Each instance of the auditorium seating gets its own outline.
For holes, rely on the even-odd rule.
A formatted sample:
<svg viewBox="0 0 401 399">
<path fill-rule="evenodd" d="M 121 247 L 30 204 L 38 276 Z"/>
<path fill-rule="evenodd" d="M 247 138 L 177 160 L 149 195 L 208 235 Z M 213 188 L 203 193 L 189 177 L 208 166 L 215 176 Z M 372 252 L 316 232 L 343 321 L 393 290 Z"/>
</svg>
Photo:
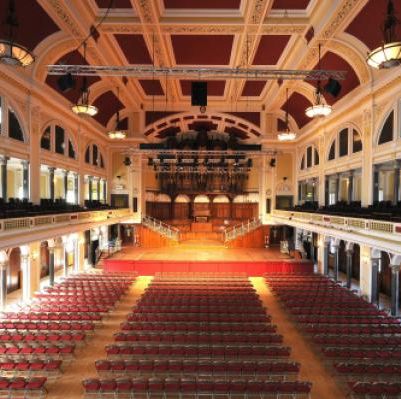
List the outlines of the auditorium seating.
<svg viewBox="0 0 401 399">
<path fill-rule="evenodd" d="M 42 397 L 46 395 L 45 383 L 48 378 L 56 378 L 60 376 L 64 362 L 73 360 L 76 348 L 85 344 L 104 317 L 127 291 L 130 285 L 136 277 L 135 273 L 85 273 L 78 275 L 70 275 L 52 287 L 46 288 L 37 294 L 29 305 L 23 305 L 17 310 L 0 313 L 0 382 L 0 398 L 31 398 Z"/>
<path fill-rule="evenodd" d="M 141 397 L 185 397 L 198 398 L 205 397 L 246 398 L 279 397 L 308 398 L 312 384 L 296 380 L 301 365 L 289 359 L 290 348 L 283 346 L 282 336 L 276 333 L 276 329 L 246 275 L 233 273 L 164 273 L 157 275 L 133 308 L 126 321 L 121 324 L 121 331 L 114 335 L 115 343 L 107 345 L 105 349 L 107 358 L 98 360 L 95 364 L 99 377 L 84 380 L 83 384 L 87 397 Z"/>
<path fill-rule="evenodd" d="M 385 313 L 356 295 L 351 291 L 321 275 L 303 274 L 277 274 L 271 273 L 265 275 L 266 282 L 284 306 L 290 313 L 301 331 L 315 344 L 321 347 L 321 352 L 324 357 L 334 368 L 338 376 L 348 382 L 348 387 L 353 398 L 387 398 L 398 397 L 401 393 L 401 385 L 397 382 L 400 374 L 401 348 L 401 325 L 399 319 L 390 317 Z"/>
</svg>

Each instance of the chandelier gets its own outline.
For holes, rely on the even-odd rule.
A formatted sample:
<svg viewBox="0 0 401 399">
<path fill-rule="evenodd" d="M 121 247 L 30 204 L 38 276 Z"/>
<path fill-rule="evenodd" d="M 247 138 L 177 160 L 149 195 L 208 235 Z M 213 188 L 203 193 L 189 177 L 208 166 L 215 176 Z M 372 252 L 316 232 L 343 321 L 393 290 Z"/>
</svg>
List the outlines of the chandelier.
<svg viewBox="0 0 401 399">
<path fill-rule="evenodd" d="M 81 90 L 82 94 L 81 99 L 78 103 L 72 106 L 72 111 L 76 114 L 83 117 L 88 116 L 93 117 L 98 113 L 98 109 L 96 106 L 89 104 L 89 94 L 90 92 L 88 86 L 87 78 L 85 75 L 83 78 L 83 82 Z M 86 62 L 86 43 L 84 43 L 84 59 Z"/>
<path fill-rule="evenodd" d="M 33 54 L 25 47 L 21 45 L 14 42 L 14 28 L 18 27 L 18 22 L 15 11 L 15 4 L 14 0 L 9 0 L 8 13 L 5 22 L 9 30 L 7 39 L 0 39 L 0 61 L 1 63 L 13 66 L 20 66 L 25 67 L 30 65 L 34 62 L 35 58 Z"/>
<path fill-rule="evenodd" d="M 384 39 L 383 45 L 375 49 L 367 55 L 367 63 L 372 67 L 378 69 L 385 69 L 394 67 L 400 65 L 401 61 L 401 41 L 394 41 L 395 29 L 399 22 L 395 15 L 395 11 L 393 1 L 389 0 L 387 8 L 387 14 L 382 28 Z"/>
<path fill-rule="evenodd" d="M 295 140 L 297 136 L 295 132 L 290 131 L 289 127 L 288 114 L 289 103 L 288 96 L 288 87 L 286 90 L 286 105 L 285 124 L 285 130 L 278 133 L 277 137 L 279 141 L 291 141 Z"/>
<path fill-rule="evenodd" d="M 118 140 L 125 139 L 126 137 L 126 133 L 124 130 L 120 129 L 120 119 L 119 112 L 117 109 L 116 116 L 116 122 L 115 129 L 107 132 L 109 138 L 114 140 Z M 117 98 L 119 101 L 119 87 L 117 87 Z"/>
<path fill-rule="evenodd" d="M 322 100 L 324 97 L 322 93 L 321 80 L 320 82 L 320 78 L 317 82 L 317 87 L 315 93 L 315 104 L 309 107 L 305 110 L 305 114 L 310 118 L 320 117 L 324 117 L 330 115 L 332 111 L 332 107 L 329 105 L 324 103 Z M 321 46 L 319 43 L 318 52 L 319 57 L 318 62 L 318 69 L 320 69 L 321 57 Z"/>
</svg>

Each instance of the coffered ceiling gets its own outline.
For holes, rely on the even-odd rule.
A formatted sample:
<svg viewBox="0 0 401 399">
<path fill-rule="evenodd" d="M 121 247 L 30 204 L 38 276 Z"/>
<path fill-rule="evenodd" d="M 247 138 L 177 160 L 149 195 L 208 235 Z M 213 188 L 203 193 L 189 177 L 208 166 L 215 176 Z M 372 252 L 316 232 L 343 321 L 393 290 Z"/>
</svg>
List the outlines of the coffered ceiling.
<svg viewBox="0 0 401 399">
<path fill-rule="evenodd" d="M 234 68 L 317 69 L 317 45 L 322 44 L 322 68 L 348 71 L 339 96 L 325 95 L 326 102 L 334 106 L 372 78 L 364 59 L 367 51 L 381 44 L 380 23 L 385 12 L 386 0 L 114 0 L 114 6 L 99 28 L 95 40 L 89 40 L 87 62 L 94 65 L 135 65 L 182 66 L 228 66 Z M 81 48 L 77 50 L 77 45 L 100 20 L 111 2 L 110 0 L 17 0 L 16 5 L 20 26 L 16 40 L 33 50 L 37 58 L 33 73 L 35 78 L 47 84 L 55 93 L 55 98 L 63 98 L 75 103 L 80 95 L 80 79 L 74 89 L 62 94 L 57 87 L 57 77 L 46 75 L 46 65 L 59 63 L 84 64 Z M 303 112 L 313 101 L 314 82 L 296 81 L 263 81 L 248 79 L 221 79 L 208 81 L 208 111 L 244 114 L 270 113 L 283 120 L 284 112 L 288 108 L 292 127 L 300 130 L 310 122 Z M 159 78 L 149 79 L 105 77 L 90 77 L 91 101 L 101 109 L 96 120 L 105 127 L 117 110 L 140 111 L 167 113 L 190 112 L 190 80 L 183 78 Z M 8 0 L 0 0 L 0 15 L 5 15 Z M 285 90 L 288 86 L 290 90 L 289 101 L 286 105 Z M 120 100 L 115 96 L 120 86 Z"/>
</svg>

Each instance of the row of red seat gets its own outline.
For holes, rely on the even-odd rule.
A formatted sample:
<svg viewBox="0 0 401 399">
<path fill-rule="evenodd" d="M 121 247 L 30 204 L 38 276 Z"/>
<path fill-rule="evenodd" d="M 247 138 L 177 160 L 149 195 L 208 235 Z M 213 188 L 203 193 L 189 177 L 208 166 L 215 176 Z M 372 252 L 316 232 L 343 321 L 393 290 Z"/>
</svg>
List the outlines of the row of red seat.
<svg viewBox="0 0 401 399">
<path fill-rule="evenodd" d="M 89 321 L 98 322 L 102 320 L 102 316 L 98 313 L 71 313 L 41 312 L 34 313 L 26 312 L 5 312 L 0 314 L 0 322 L 4 322 L 6 320 L 13 321 L 17 320 L 22 321 L 32 320 L 33 321 Z"/>
<path fill-rule="evenodd" d="M 0 371 L 3 375 L 5 373 L 11 374 L 11 373 L 15 374 L 19 373 L 26 374 L 42 372 L 48 374 L 59 373 L 61 367 L 62 361 L 57 359 L 53 359 L 45 360 L 37 358 L 16 360 L 5 358 L 0 360 Z"/>
<path fill-rule="evenodd" d="M 401 346 L 401 336 L 391 336 L 381 335 L 377 336 L 373 335 L 367 335 L 362 336 L 356 335 L 317 335 L 313 337 L 314 342 L 323 345 L 327 346 L 331 346 L 370 347 L 387 346 L 396 347 Z"/>
<path fill-rule="evenodd" d="M 29 321 L 25 322 L 21 321 L 0 321 L 0 330 L 24 330 L 57 331 L 93 331 L 95 327 L 94 323 L 85 321 L 74 321 L 68 322 L 64 320 L 59 321 L 55 321 Z"/>
<path fill-rule="evenodd" d="M 52 343 L 57 342 L 84 342 L 86 335 L 83 333 L 59 333 L 55 332 L 47 334 L 43 333 L 8 333 L 0 333 L 0 342 L 3 343 L 12 342 L 16 344 L 23 342 L 48 342 Z"/>
<path fill-rule="evenodd" d="M 66 356 L 67 357 L 71 357 L 73 354 L 75 349 L 75 345 L 71 344 L 55 345 L 50 344 L 32 345 L 25 345 L 21 346 L 8 344 L 7 346 L 0 346 L 0 355 L 24 357 L 31 356 L 36 356 L 43 355 L 44 357 L 49 359 L 55 357 L 57 358 Z"/>
<path fill-rule="evenodd" d="M 0 377 L 0 395 L 5 392 L 7 396 L 1 396 L 8 398 L 40 398 L 44 397 L 47 393 L 45 387 L 46 377 L 33 377 L 29 378 L 19 377 L 14 377 L 10 378 L 6 377 Z"/>
<path fill-rule="evenodd" d="M 137 331 L 130 333 L 119 332 L 114 335 L 116 341 L 135 342 L 161 342 L 184 343 L 252 343 L 256 344 L 260 343 L 279 344 L 283 343 L 283 338 L 280 334 L 248 333 L 211 333 L 201 332 L 197 333 L 193 332 L 187 332 L 181 333 L 173 332 L 149 333 Z"/>
<path fill-rule="evenodd" d="M 199 323 L 206 322 L 241 323 L 241 324 L 245 323 L 260 322 L 265 323 L 271 321 L 271 316 L 260 314 L 229 314 L 229 315 L 209 313 L 176 313 L 172 314 L 166 313 L 153 313 L 149 314 L 145 313 L 130 313 L 127 318 L 128 321 L 159 322 L 195 322 Z"/>
<path fill-rule="evenodd" d="M 233 314 L 265 314 L 265 309 L 261 307 L 257 306 L 223 306 L 213 306 L 212 304 L 204 306 L 200 305 L 198 306 L 192 305 L 170 305 L 172 306 L 166 305 L 155 306 L 149 305 L 138 305 L 134 310 L 138 312 L 149 313 L 158 313 L 162 312 L 169 313 L 210 313 Z"/>
<path fill-rule="evenodd" d="M 339 316 L 333 317 L 326 317 L 322 315 L 318 316 L 300 316 L 296 317 L 297 323 L 312 324 L 348 324 L 369 325 L 373 324 L 380 325 L 400 325 L 399 320 L 393 318 L 380 316 L 378 317 L 369 317 L 355 315 L 352 317 Z"/>
<path fill-rule="evenodd" d="M 240 376 L 245 375 L 262 376 L 266 378 L 270 376 L 282 376 L 284 380 L 290 374 L 297 374 L 300 368 L 299 364 L 294 362 L 245 361 L 247 362 L 231 361 L 227 362 L 223 361 L 176 360 L 137 360 L 139 361 L 109 360 L 104 359 L 96 361 L 95 365 L 98 372 L 105 374 L 161 374 L 176 375 L 174 374 L 201 376 L 205 375 L 222 376 Z"/>
<path fill-rule="evenodd" d="M 247 398 L 261 395 L 284 394 L 296 396 L 299 394 L 304 395 L 309 395 L 311 388 L 311 383 L 293 381 L 295 382 L 278 382 L 242 379 L 234 380 L 195 379 L 183 378 L 136 378 L 134 379 L 122 378 L 120 379 L 88 379 L 83 381 L 83 385 L 87 394 L 95 394 L 97 395 L 108 392 L 116 394 L 131 393 L 146 394 L 148 398 L 151 395 L 157 394 L 168 395 L 175 394 L 180 397 L 184 394 L 192 394 L 197 398 L 206 394 L 222 394 L 228 397 L 231 395 L 242 395 Z"/>
</svg>

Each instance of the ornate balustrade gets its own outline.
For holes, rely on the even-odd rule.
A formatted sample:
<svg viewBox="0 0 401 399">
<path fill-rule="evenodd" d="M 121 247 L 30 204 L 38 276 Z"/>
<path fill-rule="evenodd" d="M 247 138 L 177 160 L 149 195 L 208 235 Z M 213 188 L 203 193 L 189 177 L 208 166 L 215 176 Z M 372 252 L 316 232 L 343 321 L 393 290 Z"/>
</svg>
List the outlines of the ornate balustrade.
<svg viewBox="0 0 401 399">
<path fill-rule="evenodd" d="M 262 225 L 262 223 L 260 219 L 256 218 L 254 218 L 236 225 L 232 227 L 229 227 L 224 230 L 224 241 L 227 242 L 233 240 L 246 234 L 254 230 L 260 226 Z"/>
<path fill-rule="evenodd" d="M 159 220 L 151 217 L 149 216 L 145 216 L 142 220 L 142 224 L 152 230 L 158 233 L 167 238 L 171 239 L 175 241 L 180 241 L 180 230 Z"/>
</svg>

